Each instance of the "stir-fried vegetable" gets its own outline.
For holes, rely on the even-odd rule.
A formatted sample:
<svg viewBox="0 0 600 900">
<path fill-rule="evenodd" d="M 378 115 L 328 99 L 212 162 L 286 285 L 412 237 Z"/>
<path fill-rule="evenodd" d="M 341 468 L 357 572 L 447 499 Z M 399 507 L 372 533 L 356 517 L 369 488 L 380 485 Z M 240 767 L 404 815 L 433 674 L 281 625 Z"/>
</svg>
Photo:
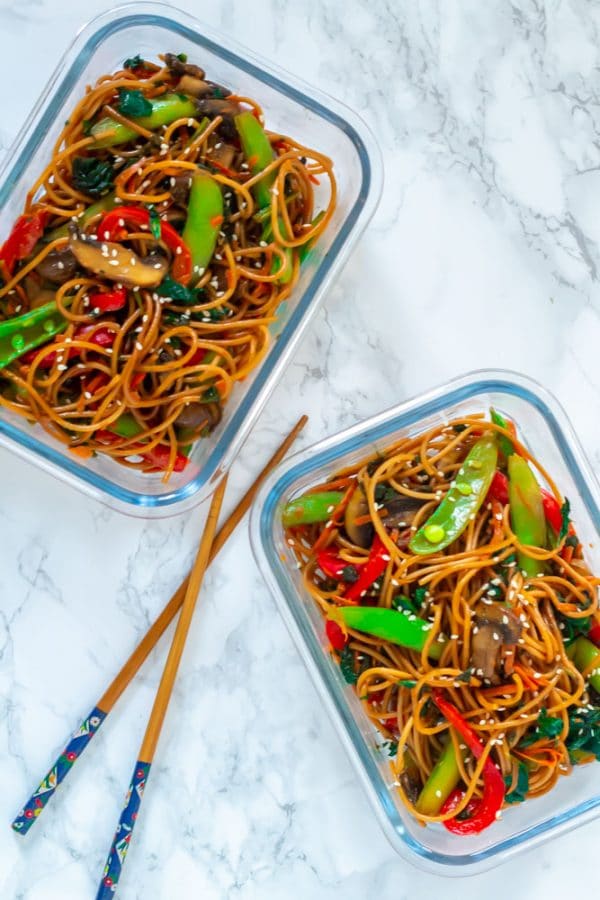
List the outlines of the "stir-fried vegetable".
<svg viewBox="0 0 600 900">
<path fill-rule="evenodd" d="M 244 112 L 235 117 L 235 122 L 248 166 L 253 175 L 257 175 L 269 166 L 274 158 L 274 152 L 268 137 L 261 124 L 251 112 Z M 259 208 L 270 206 L 271 198 L 270 192 L 276 175 L 272 172 L 256 183 L 254 191 Z"/>
<path fill-rule="evenodd" d="M 546 544 L 546 524 L 541 489 L 531 469 L 523 458 L 514 452 L 508 459 L 510 511 L 511 524 L 515 534 L 521 544 L 543 549 Z M 534 577 L 544 572 L 544 565 L 542 561 L 533 558 L 524 551 L 519 551 L 518 556 L 519 566 L 529 577 Z"/>
<path fill-rule="evenodd" d="M 473 446 L 460 469 L 454 482 L 443 500 L 427 521 L 410 540 L 410 548 L 413 553 L 424 554 L 438 553 L 458 538 L 466 528 L 471 518 L 484 502 L 495 473 L 498 453 L 497 445 L 493 437 L 483 437 Z"/>
<path fill-rule="evenodd" d="M 336 491 L 325 491 L 317 493 L 304 495 L 289 502 L 283 510 L 282 519 L 285 527 L 318 522 L 323 522 L 330 518 L 335 508 L 343 500 L 343 493 Z"/>
<path fill-rule="evenodd" d="M 182 118 L 194 117 L 197 113 L 197 109 L 193 101 L 183 95 L 175 94 L 165 94 L 148 102 L 152 112 L 135 119 L 138 124 L 151 131 L 155 131 L 164 125 L 168 125 Z M 128 126 L 109 117 L 105 117 L 92 127 L 90 133 L 94 140 L 89 149 L 101 149 L 120 145 L 126 143 L 136 137 L 137 132 Z"/>
<path fill-rule="evenodd" d="M 46 343 L 53 337 L 66 329 L 68 323 L 58 311 L 55 300 L 18 317 L 0 323 L 0 368 L 4 367 L 27 352 Z"/>
<path fill-rule="evenodd" d="M 223 221 L 223 197 L 219 185 L 210 176 L 200 173 L 193 176 L 188 203 L 188 213 L 183 235 L 183 240 L 190 252 L 192 270 L 195 278 L 201 276 L 208 265 L 213 255 L 221 226 Z"/>
<path fill-rule="evenodd" d="M 438 815 L 441 809 L 456 787 L 460 780 L 460 773 L 453 742 L 449 739 L 421 791 L 416 804 L 417 808 L 423 815 L 432 816 Z"/>
<path fill-rule="evenodd" d="M 374 607 L 346 606 L 336 610 L 335 616 L 348 628 L 366 633 L 419 652 L 422 651 L 430 637 L 431 623 L 422 620 L 413 615 L 406 615 L 398 611 Z M 428 649 L 428 655 L 434 659 L 439 659 L 443 649 L 443 642 L 432 642 Z"/>
<path fill-rule="evenodd" d="M 505 784 L 499 769 L 489 756 L 485 760 L 483 771 L 484 788 L 481 799 L 472 801 L 467 808 L 469 818 L 454 818 L 443 822 L 446 828 L 456 834 L 469 835 L 478 833 L 491 825 L 496 819 L 501 809 L 505 794 Z M 456 729 L 475 758 L 480 759 L 484 751 L 484 746 L 475 732 L 453 704 L 445 698 L 440 690 L 435 689 L 432 693 L 433 701 L 452 726 Z M 442 813 L 450 812 L 456 808 L 464 796 L 464 791 L 458 789 L 450 794 L 442 807 Z"/>
</svg>

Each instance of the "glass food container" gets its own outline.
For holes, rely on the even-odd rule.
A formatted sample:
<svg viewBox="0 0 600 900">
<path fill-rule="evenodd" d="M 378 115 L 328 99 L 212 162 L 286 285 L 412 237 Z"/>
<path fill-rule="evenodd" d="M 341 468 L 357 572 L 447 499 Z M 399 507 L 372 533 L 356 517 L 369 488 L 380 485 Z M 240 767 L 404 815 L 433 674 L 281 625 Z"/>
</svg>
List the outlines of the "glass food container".
<svg viewBox="0 0 600 900">
<path fill-rule="evenodd" d="M 204 499 L 235 457 L 298 344 L 305 329 L 376 208 L 381 191 L 382 165 L 375 139 L 358 116 L 317 89 L 257 58 L 254 54 L 230 41 L 225 35 L 178 10 L 160 3 L 133 3 L 105 12 L 82 29 L 70 46 L 0 169 L 0 241 L 5 239 L 22 208 L 28 190 L 48 162 L 52 147 L 69 113 L 88 85 L 105 72 L 115 71 L 133 51 L 151 58 L 165 51 L 184 52 L 206 69 L 209 77 L 243 95 L 255 97 L 264 108 L 268 128 L 292 135 L 333 158 L 338 185 L 337 207 L 330 225 L 303 265 L 299 282 L 274 323 L 269 353 L 243 384 L 237 384 L 226 405 L 221 423 L 209 438 L 197 441 L 185 472 L 174 474 L 166 485 L 159 475 L 144 474 L 120 465 L 102 454 L 86 461 L 72 454 L 39 426 L 29 426 L 21 417 L 0 409 L 0 444 L 116 509 L 145 517 L 177 514 Z"/>
<path fill-rule="evenodd" d="M 600 489 L 567 418 L 557 401 L 540 385 L 518 374 L 499 371 L 477 371 L 393 408 L 291 457 L 271 475 L 254 503 L 251 525 L 253 549 L 258 563 L 297 646 L 315 682 L 320 699 L 330 715 L 392 845 L 406 859 L 430 871 L 451 876 L 479 872 L 600 816 L 600 764 L 577 767 L 571 776 L 563 778 L 547 795 L 507 808 L 498 822 L 477 836 L 454 836 L 439 824 L 422 828 L 407 811 L 393 785 L 394 777 L 382 741 L 330 653 L 322 613 L 303 586 L 295 559 L 286 546 L 280 511 L 287 502 L 342 468 L 347 467 L 408 435 L 414 435 L 466 412 L 488 412 L 490 405 L 515 421 L 521 439 L 554 477 L 560 490 L 571 501 L 572 517 L 592 570 L 600 572 Z"/>
</svg>

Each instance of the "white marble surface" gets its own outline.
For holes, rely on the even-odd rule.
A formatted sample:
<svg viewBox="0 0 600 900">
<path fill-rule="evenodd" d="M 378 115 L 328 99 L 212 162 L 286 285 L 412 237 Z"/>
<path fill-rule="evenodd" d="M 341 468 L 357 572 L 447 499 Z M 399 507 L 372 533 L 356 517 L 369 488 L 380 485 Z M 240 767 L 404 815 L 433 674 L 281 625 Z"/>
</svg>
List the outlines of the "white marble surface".
<svg viewBox="0 0 600 900">
<path fill-rule="evenodd" d="M 246 485 L 284 426 L 306 410 L 313 416 L 302 443 L 310 442 L 467 369 L 483 366 L 515 367 L 541 380 L 565 403 L 591 460 L 600 467 L 599 391 L 600 301 L 597 276 L 600 265 L 600 5 L 582 0 L 446 0 L 438 2 L 243 0 L 180 0 L 266 57 L 312 81 L 357 109 L 377 132 L 386 159 L 386 189 L 376 217 L 298 352 L 234 471 L 229 497 Z M 488 874 L 452 882 L 421 874 L 395 857 L 380 830 L 252 560 L 246 528 L 240 528 L 207 580 L 120 892 L 124 900 L 176 900 L 180 898 L 400 900 L 441 894 L 450 900 L 572 896 L 584 889 L 583 872 L 600 838 L 600 821 Z M 4 900 L 84 900 L 93 895 L 150 706 L 164 651 L 157 652 L 27 840 L 13 835 L 8 823 L 66 736 L 88 709 L 182 576 L 199 533 L 199 516 L 149 523 L 124 518 L 79 495 L 3 451 L 0 455 L 0 897 Z M 74 13 L 68 0 L 0 0 L 1 149 L 5 151 L 79 23 L 109 4 L 88 0 Z"/>
</svg>

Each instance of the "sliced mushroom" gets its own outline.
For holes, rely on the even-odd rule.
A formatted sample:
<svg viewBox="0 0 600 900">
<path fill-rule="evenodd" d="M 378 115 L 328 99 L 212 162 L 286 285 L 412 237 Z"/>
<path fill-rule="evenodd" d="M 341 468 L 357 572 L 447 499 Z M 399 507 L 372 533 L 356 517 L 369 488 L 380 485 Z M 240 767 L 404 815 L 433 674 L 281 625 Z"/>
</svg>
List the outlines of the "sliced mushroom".
<svg viewBox="0 0 600 900">
<path fill-rule="evenodd" d="M 385 503 L 385 507 L 381 511 L 382 517 L 382 521 L 386 528 L 405 528 L 411 525 L 414 518 L 417 512 L 422 506 L 424 501 L 416 498 L 401 495 L 390 501 Z"/>
<path fill-rule="evenodd" d="M 188 75 L 183 75 L 180 80 L 177 89 L 183 93 L 187 94 L 194 97 L 203 98 L 215 97 L 216 98 L 225 98 L 229 96 L 231 92 L 222 86 L 212 82 Z"/>
<path fill-rule="evenodd" d="M 345 510 L 344 523 L 345 530 L 350 540 L 359 547 L 367 548 L 371 545 L 373 537 L 373 526 L 370 522 L 360 525 L 356 525 L 356 520 L 367 515 L 369 511 L 367 499 L 362 487 L 359 483 L 354 491 Z"/>
<path fill-rule="evenodd" d="M 241 112 L 241 107 L 236 102 L 226 99 L 209 98 L 198 100 L 196 105 L 199 113 L 203 115 L 212 116 L 222 116 L 226 118 L 232 119 Z"/>
<path fill-rule="evenodd" d="M 199 66 L 182 61 L 176 54 L 168 53 L 165 56 L 165 62 L 170 71 L 177 75 L 181 76 L 188 75 L 198 79 L 203 80 L 205 76 L 205 72 Z"/>
<path fill-rule="evenodd" d="M 521 635 L 522 625 L 518 618 L 511 610 L 504 606 L 496 603 L 488 604 L 482 604 L 477 605 L 475 620 L 476 631 L 473 635 L 472 643 L 471 664 L 476 673 L 493 684 L 499 684 L 501 680 L 499 670 L 503 647 L 507 645 L 515 645 Z"/>
<path fill-rule="evenodd" d="M 69 246 L 80 266 L 111 281 L 149 288 L 158 286 L 168 272 L 168 261 L 162 256 L 151 254 L 143 260 L 134 252 L 117 243 L 85 240 L 76 233 L 72 232 Z"/>
<path fill-rule="evenodd" d="M 224 167 L 230 169 L 234 160 L 236 153 L 236 148 L 229 144 L 219 141 L 215 146 L 211 147 L 210 154 L 210 161 L 215 162 Z"/>
<path fill-rule="evenodd" d="M 409 800 L 415 805 L 421 791 L 422 784 L 419 770 L 415 760 L 409 750 L 404 751 L 404 768 L 400 776 L 400 782 Z"/>
<path fill-rule="evenodd" d="M 44 279 L 58 285 L 62 284 L 74 277 L 77 269 L 77 261 L 69 248 L 65 248 L 51 251 L 36 267 L 36 272 Z"/>
<path fill-rule="evenodd" d="M 192 180 L 190 174 L 181 174 L 172 177 L 169 184 L 169 188 L 174 201 L 178 204 L 183 206 L 187 205 Z"/>
<path fill-rule="evenodd" d="M 193 440 L 206 428 L 212 431 L 220 421 L 222 414 L 220 403 L 209 403 L 191 402 L 183 407 L 176 419 L 174 424 L 180 428 L 190 440 Z"/>
<path fill-rule="evenodd" d="M 197 402 L 191 402 L 183 407 L 175 420 L 174 424 L 182 428 L 196 430 L 211 424 L 211 414 L 208 408 L 208 405 Z"/>
</svg>

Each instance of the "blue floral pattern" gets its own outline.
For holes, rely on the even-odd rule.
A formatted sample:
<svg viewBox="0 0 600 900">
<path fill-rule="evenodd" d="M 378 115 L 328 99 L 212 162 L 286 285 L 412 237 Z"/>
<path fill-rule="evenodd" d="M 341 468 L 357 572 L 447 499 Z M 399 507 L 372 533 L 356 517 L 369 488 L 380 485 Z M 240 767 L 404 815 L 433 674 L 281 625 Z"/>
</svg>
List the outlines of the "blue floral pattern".
<svg viewBox="0 0 600 900">
<path fill-rule="evenodd" d="M 64 780 L 77 760 L 98 730 L 106 717 L 106 713 L 96 706 L 73 735 L 64 750 L 12 824 L 13 829 L 20 834 L 26 834 L 39 816 L 59 786 Z"/>
<path fill-rule="evenodd" d="M 109 900 L 115 893 L 129 847 L 132 833 L 136 822 L 151 764 L 147 762 L 137 761 L 128 793 L 125 800 L 125 804 L 108 857 L 100 887 L 95 900 Z"/>
</svg>

